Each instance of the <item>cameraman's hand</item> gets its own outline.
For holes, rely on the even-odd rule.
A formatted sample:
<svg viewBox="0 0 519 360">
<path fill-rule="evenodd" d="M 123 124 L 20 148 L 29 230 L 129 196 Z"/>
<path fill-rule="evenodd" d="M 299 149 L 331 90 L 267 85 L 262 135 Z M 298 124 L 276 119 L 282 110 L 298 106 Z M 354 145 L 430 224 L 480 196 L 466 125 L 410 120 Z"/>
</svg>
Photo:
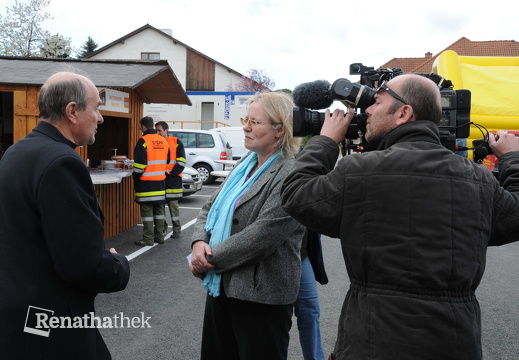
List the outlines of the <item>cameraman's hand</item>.
<svg viewBox="0 0 519 360">
<path fill-rule="evenodd" d="M 354 112 L 350 111 L 345 115 L 344 110 L 335 109 L 331 114 L 329 108 L 325 112 L 325 118 L 320 134 L 328 137 L 334 140 L 337 144 L 341 143 L 344 139 L 348 128 L 354 116 Z"/>
<path fill-rule="evenodd" d="M 489 145 L 493 153 L 499 158 L 506 153 L 514 151 L 519 151 L 519 137 L 517 137 L 513 134 L 510 134 L 506 131 L 500 130 L 495 135 L 491 133 L 489 135 Z"/>
</svg>

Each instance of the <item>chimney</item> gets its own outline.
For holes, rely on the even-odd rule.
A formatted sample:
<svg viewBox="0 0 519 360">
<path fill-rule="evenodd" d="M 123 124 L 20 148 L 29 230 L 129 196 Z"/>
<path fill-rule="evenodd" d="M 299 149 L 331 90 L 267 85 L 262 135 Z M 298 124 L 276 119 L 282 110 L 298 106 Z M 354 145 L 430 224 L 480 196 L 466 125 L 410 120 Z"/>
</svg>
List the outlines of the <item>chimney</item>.
<svg viewBox="0 0 519 360">
<path fill-rule="evenodd" d="M 426 54 L 425 52 L 425 57 L 426 59 L 431 58 L 432 58 L 432 53 L 431 52 L 427 52 Z"/>
</svg>

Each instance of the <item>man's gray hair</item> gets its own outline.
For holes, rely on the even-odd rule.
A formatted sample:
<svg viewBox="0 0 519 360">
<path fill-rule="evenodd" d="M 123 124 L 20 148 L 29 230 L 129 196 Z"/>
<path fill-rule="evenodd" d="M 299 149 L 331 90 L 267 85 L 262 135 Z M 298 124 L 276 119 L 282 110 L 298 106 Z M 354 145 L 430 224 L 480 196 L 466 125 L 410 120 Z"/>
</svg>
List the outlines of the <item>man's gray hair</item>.
<svg viewBox="0 0 519 360">
<path fill-rule="evenodd" d="M 78 110 L 85 110 L 88 103 L 88 90 L 86 85 L 82 79 L 78 77 L 76 78 L 64 79 L 51 82 L 42 86 L 38 100 L 38 105 L 40 113 L 38 118 L 45 119 L 51 123 L 57 123 L 64 118 L 67 105 L 72 102 L 75 102 Z"/>
</svg>

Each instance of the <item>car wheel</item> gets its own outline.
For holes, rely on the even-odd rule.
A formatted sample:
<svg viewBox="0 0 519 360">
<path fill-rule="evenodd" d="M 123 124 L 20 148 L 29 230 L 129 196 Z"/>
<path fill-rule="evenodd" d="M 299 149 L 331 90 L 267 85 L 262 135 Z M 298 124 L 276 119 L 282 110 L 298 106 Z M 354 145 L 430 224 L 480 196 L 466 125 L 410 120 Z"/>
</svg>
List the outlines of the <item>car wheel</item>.
<svg viewBox="0 0 519 360">
<path fill-rule="evenodd" d="M 200 174 L 200 179 L 201 179 L 204 185 L 210 184 L 214 181 L 214 177 L 210 174 L 212 170 L 208 165 L 204 164 L 197 164 L 193 166 Z"/>
</svg>

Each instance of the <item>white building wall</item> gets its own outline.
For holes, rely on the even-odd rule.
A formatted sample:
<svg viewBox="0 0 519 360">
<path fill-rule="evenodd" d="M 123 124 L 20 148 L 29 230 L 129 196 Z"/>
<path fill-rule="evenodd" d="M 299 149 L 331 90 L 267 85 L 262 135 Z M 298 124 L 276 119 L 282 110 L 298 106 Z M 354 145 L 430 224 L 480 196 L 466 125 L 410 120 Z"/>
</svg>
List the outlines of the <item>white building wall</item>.
<svg viewBox="0 0 519 360">
<path fill-rule="evenodd" d="M 137 33 L 137 34 L 125 40 L 124 43 L 119 43 L 92 57 L 94 59 L 119 59 L 140 60 L 142 52 L 153 53 L 160 53 L 160 60 L 167 60 L 184 89 L 186 84 L 186 48 L 179 43 L 175 44 L 171 38 L 162 35 L 150 29 Z"/>
<path fill-rule="evenodd" d="M 228 90 L 230 84 L 232 89 L 234 89 L 236 85 L 240 83 L 241 77 L 235 74 L 230 72 L 225 68 L 217 64 L 216 63 L 215 70 L 215 91 L 224 91 Z"/>
<path fill-rule="evenodd" d="M 215 93 L 205 92 L 187 92 L 193 106 L 168 104 L 144 104 L 144 116 L 152 116 L 155 121 L 166 121 L 171 128 L 187 128 L 198 129 L 212 127 L 214 125 L 202 125 L 202 111 L 203 103 L 214 103 L 214 109 L 213 118 L 219 127 L 225 124 L 232 126 L 240 126 L 240 118 L 246 115 L 245 102 L 254 94 L 225 92 L 231 83 L 233 88 L 242 80 L 239 75 L 216 63 L 215 68 Z M 185 90 L 186 84 L 186 57 L 187 51 L 184 45 L 174 42 L 172 38 L 163 35 L 151 29 L 146 29 L 127 39 L 122 43 L 117 44 L 92 57 L 94 59 L 128 59 L 141 60 L 141 52 L 160 53 L 160 59 L 167 61 Z"/>
<path fill-rule="evenodd" d="M 165 121 L 169 124 L 170 128 L 182 128 L 193 129 L 210 128 L 220 126 L 241 126 L 240 119 L 246 116 L 246 102 L 254 93 L 230 92 L 216 92 L 214 96 L 204 92 L 197 93 L 193 92 L 187 92 L 193 104 L 192 106 L 182 105 L 160 104 L 150 104 L 145 106 L 144 115 L 153 117 L 155 121 Z M 202 103 L 214 103 L 214 120 L 217 124 L 202 124 Z"/>
</svg>

